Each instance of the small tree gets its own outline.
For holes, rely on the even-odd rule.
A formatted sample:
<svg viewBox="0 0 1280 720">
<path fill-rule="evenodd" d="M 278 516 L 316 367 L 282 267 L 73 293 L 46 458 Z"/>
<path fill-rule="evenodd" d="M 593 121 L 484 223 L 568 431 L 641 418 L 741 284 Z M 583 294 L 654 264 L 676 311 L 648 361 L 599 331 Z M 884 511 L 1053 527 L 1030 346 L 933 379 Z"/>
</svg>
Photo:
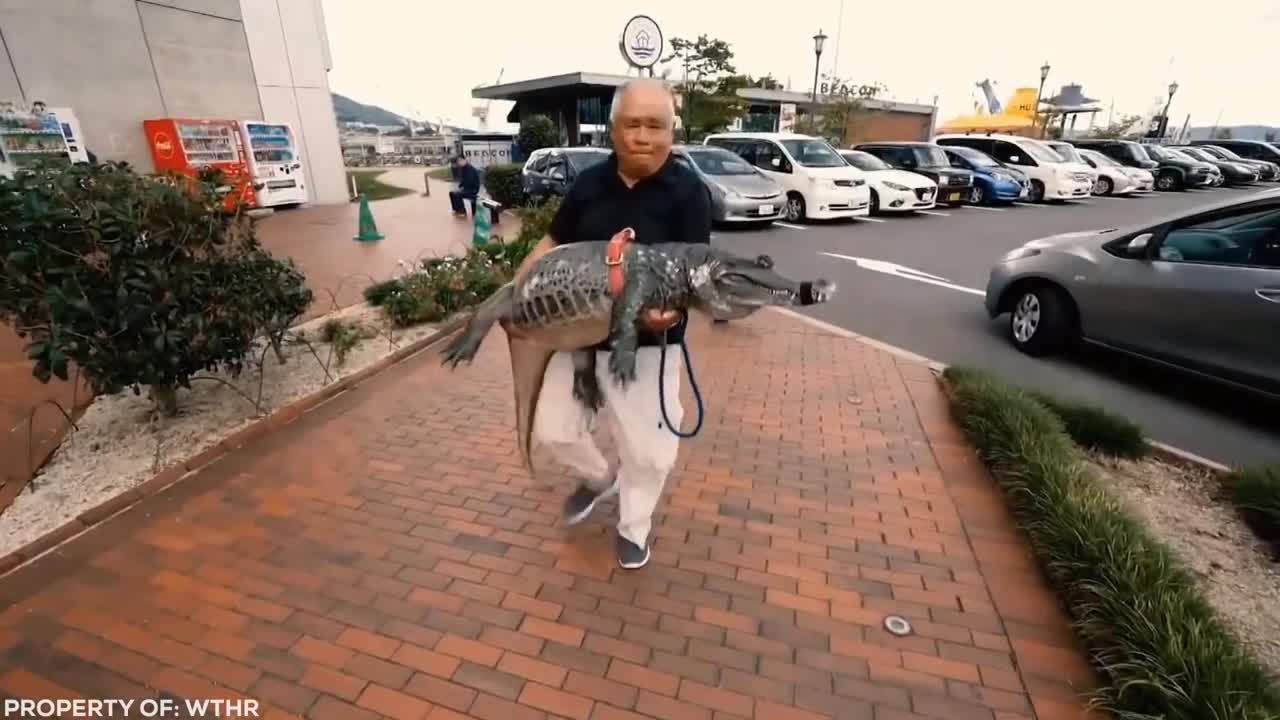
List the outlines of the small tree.
<svg viewBox="0 0 1280 720">
<path fill-rule="evenodd" d="M 69 362 L 78 365 L 96 393 L 105 394 L 147 387 L 164 415 L 177 414 L 176 388 L 189 388 L 192 377 L 202 371 L 221 369 L 238 375 L 257 335 L 263 331 L 277 345 L 284 325 L 303 311 L 312 299 L 300 273 L 270 257 L 258 244 L 251 219 L 238 209 L 227 212 L 219 172 L 202 173 L 198 178 L 138 175 L 122 162 L 97 165 L 37 165 L 0 180 L 0 254 L 5 260 L 0 284 L 0 320 L 13 323 L 19 336 L 25 338 L 35 377 L 46 383 L 53 375 L 66 380 Z"/>
<path fill-rule="evenodd" d="M 865 108 L 865 101 L 887 93 L 887 87 L 881 83 L 856 86 L 850 80 L 831 74 L 825 74 L 823 78 L 825 86 L 831 91 L 819 97 L 820 105 L 812 112 L 805 115 L 797 128 L 800 132 L 818 136 L 837 146 L 845 144 L 850 137 L 858 134 L 860 120 Z"/>
<path fill-rule="evenodd" d="M 514 208 L 521 205 L 523 197 L 523 191 L 521 183 L 522 164 L 514 163 L 502 163 L 488 166 L 485 170 L 483 181 L 489 196 L 507 208 Z"/>
<path fill-rule="evenodd" d="M 522 152 L 526 155 L 530 154 L 537 150 L 548 147 L 554 147 L 559 145 L 559 134 L 555 124 L 550 118 L 544 115 L 532 115 L 522 121 L 517 138 L 517 142 Z"/>
<path fill-rule="evenodd" d="M 733 62 L 733 51 L 728 43 L 702 34 L 695 41 L 677 37 L 672 39 L 672 52 L 661 60 L 665 63 L 674 61 L 681 70 L 680 92 L 682 99 L 681 117 L 684 127 L 684 142 L 694 141 L 709 133 L 724 129 L 747 110 L 747 103 L 736 94 L 737 89 L 749 85 L 749 77 L 737 75 Z"/>
</svg>

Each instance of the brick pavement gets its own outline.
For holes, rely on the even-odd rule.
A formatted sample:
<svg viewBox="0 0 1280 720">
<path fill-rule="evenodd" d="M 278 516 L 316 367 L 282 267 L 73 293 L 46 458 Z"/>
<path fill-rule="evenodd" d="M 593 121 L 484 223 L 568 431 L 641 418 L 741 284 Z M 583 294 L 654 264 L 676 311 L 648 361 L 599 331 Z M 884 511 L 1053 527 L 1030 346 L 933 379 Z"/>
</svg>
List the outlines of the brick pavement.
<svg viewBox="0 0 1280 720">
<path fill-rule="evenodd" d="M 927 369 L 781 314 L 768 312 L 721 328 L 695 322 L 690 342 L 708 411 L 701 435 L 685 443 L 656 524 L 653 562 L 641 571 L 617 569 L 608 528 L 613 502 L 582 527 L 563 529 L 557 515 L 569 482 L 548 469 L 531 481 L 516 455 L 505 344 L 495 331 L 473 365 L 448 373 L 431 352 L 396 367 L 0 580 L 0 695 L 13 697 L 250 697 L 267 704 L 273 717 L 523 720 L 815 720 L 822 718 L 881 720 L 1055 720 L 1085 716 L 1073 695 L 1092 681 L 1059 610 L 1039 580 L 992 483 L 963 443 Z M 911 618 L 915 634 L 898 639 L 881 628 L 886 612 Z"/>
</svg>

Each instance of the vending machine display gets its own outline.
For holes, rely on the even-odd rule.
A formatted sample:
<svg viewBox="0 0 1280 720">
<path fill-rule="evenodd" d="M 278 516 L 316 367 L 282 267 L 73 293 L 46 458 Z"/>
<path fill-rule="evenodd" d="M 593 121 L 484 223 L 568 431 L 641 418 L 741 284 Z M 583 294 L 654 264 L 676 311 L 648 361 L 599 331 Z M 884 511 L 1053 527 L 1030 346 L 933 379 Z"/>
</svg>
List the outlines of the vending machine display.
<svg viewBox="0 0 1280 720">
<path fill-rule="evenodd" d="M 0 168 L 7 174 L 43 158 L 51 158 L 57 161 L 71 163 L 71 157 L 64 137 L 56 118 L 48 112 L 32 112 L 10 102 L 0 104 Z"/>
<path fill-rule="evenodd" d="M 234 120 L 208 119 L 165 118 L 144 120 L 144 129 L 157 171 L 173 171 L 193 177 L 204 167 L 214 167 L 223 171 L 225 180 L 233 190 L 227 197 L 227 206 L 232 209 L 240 199 L 249 207 L 257 207 L 257 199 L 245 152 L 238 122 Z"/>
<path fill-rule="evenodd" d="M 305 184 L 305 175 L 294 134 L 290 125 L 256 120 L 240 120 L 240 125 L 259 206 L 266 207 L 307 203 L 308 195 Z"/>
<path fill-rule="evenodd" d="M 54 118 L 54 122 L 59 128 L 64 138 L 71 162 L 76 163 L 89 163 L 89 157 L 83 133 L 77 117 L 72 109 L 65 107 L 47 108 L 47 113 Z"/>
</svg>

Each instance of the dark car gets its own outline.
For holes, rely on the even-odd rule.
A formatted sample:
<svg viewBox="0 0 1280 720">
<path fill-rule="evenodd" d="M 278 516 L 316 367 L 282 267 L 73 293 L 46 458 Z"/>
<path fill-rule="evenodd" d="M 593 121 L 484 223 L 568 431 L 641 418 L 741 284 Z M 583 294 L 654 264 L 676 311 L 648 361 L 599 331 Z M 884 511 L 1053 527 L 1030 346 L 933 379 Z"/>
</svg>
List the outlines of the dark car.
<svg viewBox="0 0 1280 720">
<path fill-rule="evenodd" d="M 892 167 L 923 175 L 933 180 L 938 186 L 937 203 L 956 207 L 968 201 L 974 184 L 973 172 L 953 167 L 942 146 L 925 142 L 881 142 L 859 144 L 853 148 L 874 155 Z"/>
<path fill-rule="evenodd" d="M 552 195 L 563 196 L 580 173 L 587 168 L 604 161 L 609 157 L 609 152 L 601 148 L 546 148 L 534 151 L 526 161 L 521 173 L 521 183 L 524 194 L 535 201 L 544 200 Z"/>
<path fill-rule="evenodd" d="M 1155 174 L 1159 164 L 1149 156 L 1143 145 L 1133 141 L 1116 139 L 1072 139 L 1068 141 L 1075 147 L 1094 150 L 1101 153 L 1123 165 L 1147 170 Z"/>
<path fill-rule="evenodd" d="M 1280 181 L 1280 161 L 1274 162 L 1248 158 L 1244 158 L 1229 149 L 1216 144 L 1211 145 L 1193 143 L 1192 147 L 1200 149 L 1220 159 L 1255 166 L 1259 171 L 1261 181 Z"/>
<path fill-rule="evenodd" d="M 974 180 L 969 199 L 971 204 L 979 205 L 993 203 L 1010 203 L 1028 197 L 1030 190 L 1030 182 L 1026 175 L 1017 169 L 1004 164 L 987 154 L 977 149 L 961 146 L 943 147 L 953 167 L 973 172 Z"/>
<path fill-rule="evenodd" d="M 1214 145 L 1228 150 L 1243 158 L 1257 160 L 1262 160 L 1274 163 L 1280 163 L 1280 149 L 1274 143 L 1254 140 L 1232 139 L 1213 139 L 1211 140 L 1196 140 L 1191 142 L 1192 145 Z"/>
<path fill-rule="evenodd" d="M 1187 156 L 1174 149 L 1154 144 L 1147 144 L 1142 147 L 1154 162 L 1159 164 L 1158 168 L 1152 172 L 1156 177 L 1155 188 L 1161 191 L 1174 191 L 1209 186 L 1214 182 L 1218 173 L 1213 165 Z"/>
<path fill-rule="evenodd" d="M 1233 186 L 1250 185 L 1256 183 L 1259 178 L 1259 173 L 1258 169 L 1240 162 L 1226 161 L 1200 148 L 1192 146 L 1171 146 L 1176 150 L 1197 160 L 1211 164 L 1218 168 L 1224 179 L 1224 184 Z"/>
</svg>

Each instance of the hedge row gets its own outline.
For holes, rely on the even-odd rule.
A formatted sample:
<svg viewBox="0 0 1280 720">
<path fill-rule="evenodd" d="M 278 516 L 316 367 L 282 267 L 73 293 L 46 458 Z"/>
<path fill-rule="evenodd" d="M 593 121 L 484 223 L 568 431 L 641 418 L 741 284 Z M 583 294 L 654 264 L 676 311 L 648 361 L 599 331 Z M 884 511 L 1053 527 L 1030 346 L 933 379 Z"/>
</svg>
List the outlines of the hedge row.
<svg viewBox="0 0 1280 720">
<path fill-rule="evenodd" d="M 1273 720 L 1280 716 L 1280 692 L 1199 592 L 1195 580 L 1163 545 L 1090 472 L 1061 419 L 1033 395 L 1003 383 L 983 371 L 952 367 L 944 373 L 956 417 L 1003 490 L 1048 579 L 1072 615 L 1075 628 L 1104 681 L 1095 701 L 1120 718 L 1132 720 Z"/>
</svg>

